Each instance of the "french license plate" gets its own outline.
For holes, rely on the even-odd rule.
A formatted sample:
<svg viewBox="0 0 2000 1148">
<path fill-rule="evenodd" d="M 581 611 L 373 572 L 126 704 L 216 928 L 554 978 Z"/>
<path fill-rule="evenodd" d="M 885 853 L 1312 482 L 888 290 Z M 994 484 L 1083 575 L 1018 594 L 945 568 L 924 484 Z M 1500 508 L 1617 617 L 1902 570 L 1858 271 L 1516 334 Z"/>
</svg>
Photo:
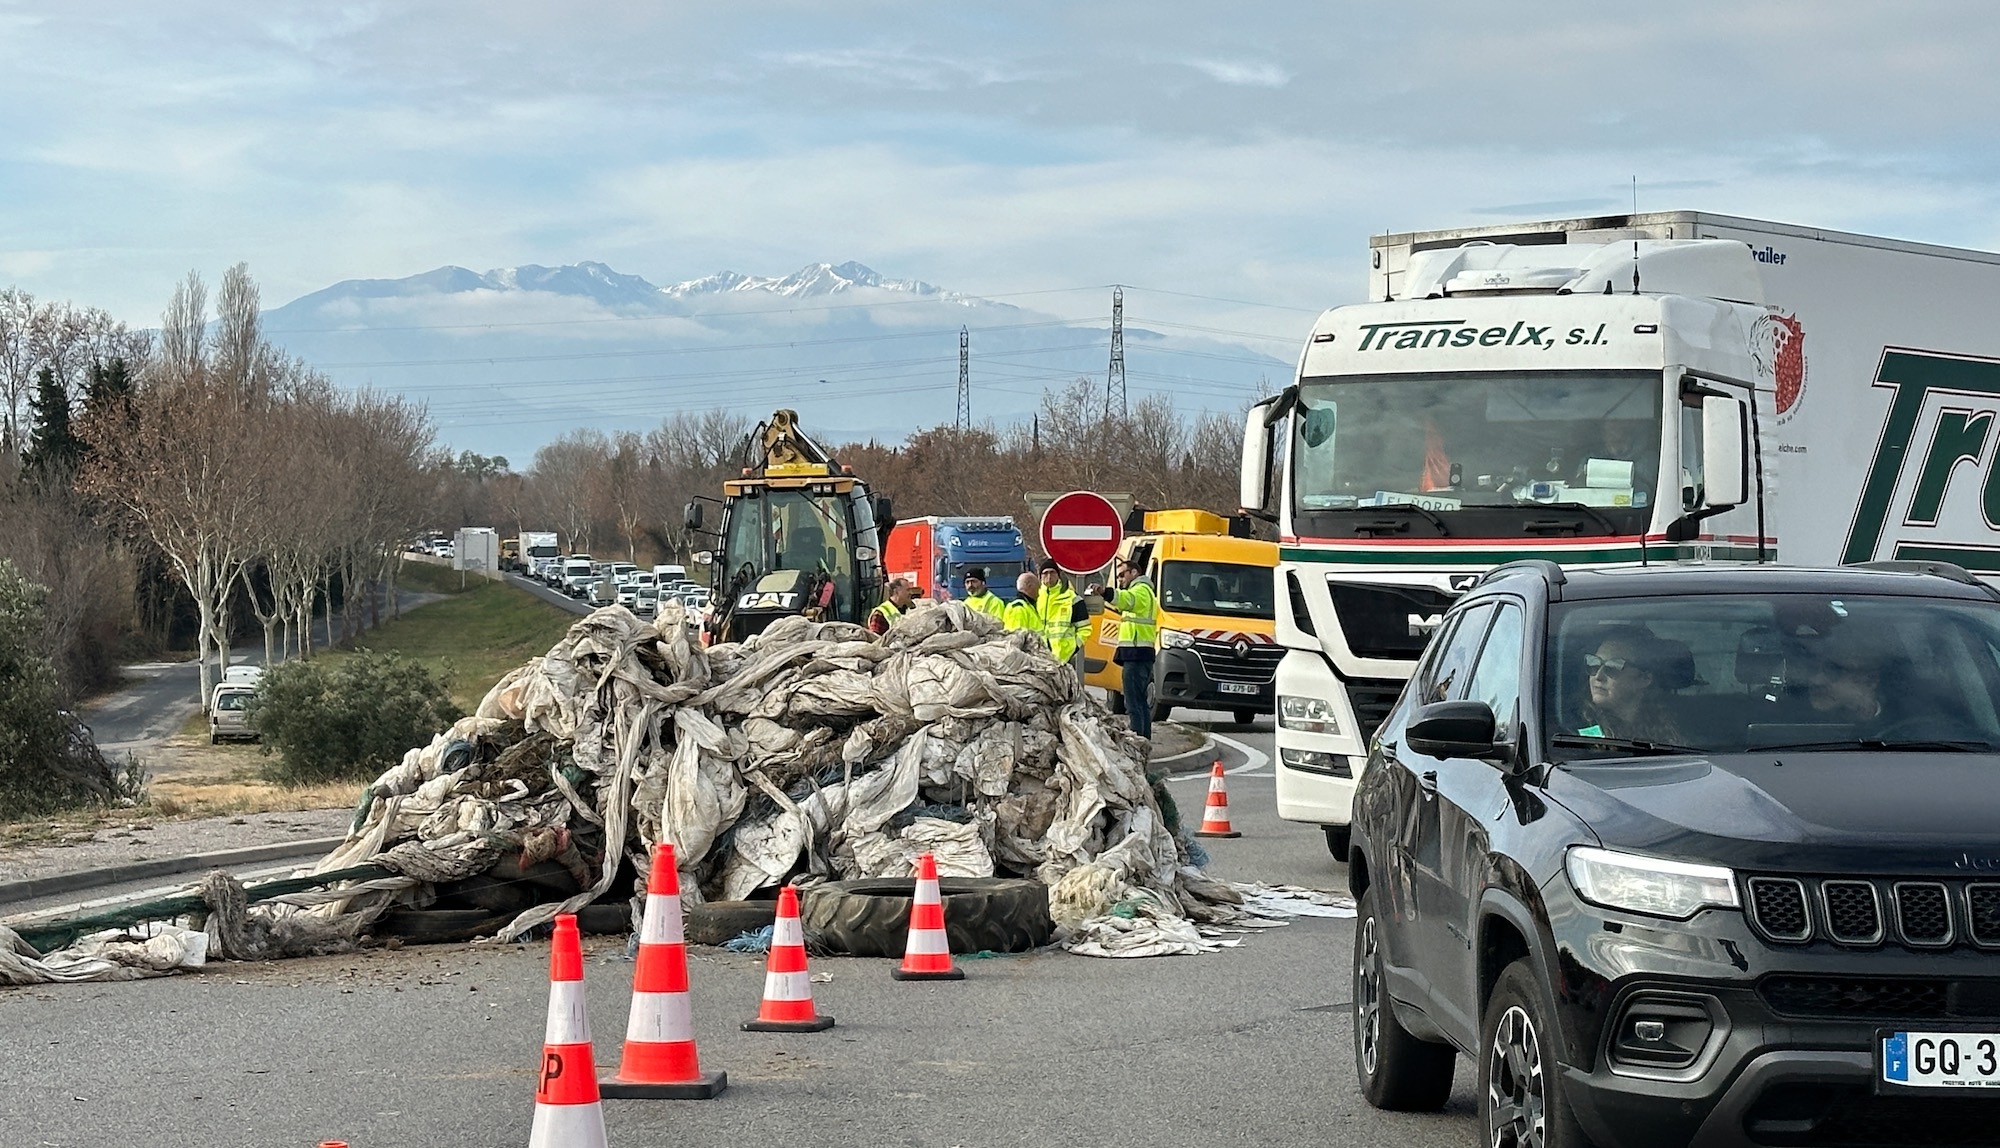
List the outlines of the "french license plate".
<svg viewBox="0 0 2000 1148">
<path fill-rule="evenodd" d="M 1258 685 L 1247 683 L 1218 683 L 1218 691 L 1225 694 L 1232 694 L 1255 695 L 1258 691 Z"/>
<path fill-rule="evenodd" d="M 1879 1040 L 1882 1084 L 1899 1088 L 1930 1089 L 1973 1089 L 2000 1088 L 2000 1032 L 1940 1032 L 1912 1031 L 1882 1033 Z"/>
</svg>

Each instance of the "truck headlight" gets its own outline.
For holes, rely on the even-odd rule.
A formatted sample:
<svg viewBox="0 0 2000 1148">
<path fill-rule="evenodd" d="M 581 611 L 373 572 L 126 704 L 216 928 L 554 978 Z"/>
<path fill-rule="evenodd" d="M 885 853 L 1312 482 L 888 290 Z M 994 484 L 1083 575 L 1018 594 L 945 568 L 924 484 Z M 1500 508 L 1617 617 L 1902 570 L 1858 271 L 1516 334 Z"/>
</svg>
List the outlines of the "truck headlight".
<svg viewBox="0 0 2000 1148">
<path fill-rule="evenodd" d="M 1591 847 L 1570 848 L 1565 861 L 1568 878 L 1580 899 L 1599 906 L 1683 921 L 1706 907 L 1739 908 L 1740 902 L 1732 870 L 1728 868 L 1635 855 Z"/>
<path fill-rule="evenodd" d="M 1192 648 L 1196 642 L 1192 635 L 1182 631 L 1171 629 L 1161 629 L 1160 634 L 1161 645 L 1168 648 L 1183 649 Z"/>
<path fill-rule="evenodd" d="M 1282 728 L 1318 734 L 1339 734 L 1341 730 L 1332 706 L 1323 698 L 1296 696 L 1280 696 L 1279 701 L 1279 723 Z"/>
</svg>

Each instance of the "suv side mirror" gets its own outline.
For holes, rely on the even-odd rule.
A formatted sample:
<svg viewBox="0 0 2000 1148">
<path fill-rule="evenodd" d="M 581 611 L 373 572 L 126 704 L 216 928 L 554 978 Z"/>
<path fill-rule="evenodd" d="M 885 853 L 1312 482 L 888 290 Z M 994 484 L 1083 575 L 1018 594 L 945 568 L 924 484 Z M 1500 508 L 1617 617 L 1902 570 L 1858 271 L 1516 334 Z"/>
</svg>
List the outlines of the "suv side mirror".
<svg viewBox="0 0 2000 1148">
<path fill-rule="evenodd" d="M 1497 720 L 1491 708 L 1483 701 L 1446 701 L 1427 704 L 1418 710 L 1405 732 L 1405 743 L 1412 751 L 1436 758 L 1461 758 L 1490 761 L 1505 757 L 1510 750 L 1496 746 Z"/>
<path fill-rule="evenodd" d="M 686 529 L 692 532 L 701 530 L 704 517 L 702 506 L 698 501 L 690 501 L 686 506 L 684 513 L 684 524 Z"/>
</svg>

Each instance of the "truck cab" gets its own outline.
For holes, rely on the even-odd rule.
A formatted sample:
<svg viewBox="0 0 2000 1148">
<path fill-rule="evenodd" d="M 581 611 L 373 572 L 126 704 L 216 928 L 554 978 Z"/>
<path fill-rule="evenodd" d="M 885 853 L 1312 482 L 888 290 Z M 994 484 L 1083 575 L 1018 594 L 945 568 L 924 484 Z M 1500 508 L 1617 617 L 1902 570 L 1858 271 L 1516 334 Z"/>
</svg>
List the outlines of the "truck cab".
<svg viewBox="0 0 2000 1148">
<path fill-rule="evenodd" d="M 1227 711 L 1241 724 L 1275 708 L 1274 672 L 1284 652 L 1275 639 L 1274 568 L 1278 559 L 1277 544 L 1248 537 L 1248 520 L 1227 518 L 1202 510 L 1135 511 L 1137 533 L 1127 534 L 1118 555 L 1144 570 L 1159 602 L 1152 717 L 1163 721 L 1176 706 Z M 1082 649 L 1087 684 L 1109 690 L 1115 708 L 1122 706 L 1120 668 L 1112 662 L 1121 615 L 1106 602 L 1095 612 Z"/>
<path fill-rule="evenodd" d="M 919 595 L 937 600 L 962 599 L 966 593 L 964 580 L 967 570 L 984 569 L 989 590 L 1005 602 L 1016 597 L 1015 580 L 1029 566 L 1024 538 L 1011 517 L 927 517 L 899 521 L 889 535 L 886 564 L 890 578 L 904 578 L 916 586 Z"/>
</svg>

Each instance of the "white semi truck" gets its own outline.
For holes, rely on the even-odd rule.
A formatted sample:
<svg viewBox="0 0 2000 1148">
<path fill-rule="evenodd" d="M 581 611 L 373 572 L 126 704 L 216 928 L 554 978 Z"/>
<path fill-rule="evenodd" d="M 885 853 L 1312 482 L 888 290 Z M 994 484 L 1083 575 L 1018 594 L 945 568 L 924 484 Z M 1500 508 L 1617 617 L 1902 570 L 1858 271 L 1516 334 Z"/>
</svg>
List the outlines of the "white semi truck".
<svg viewBox="0 0 2000 1148">
<path fill-rule="evenodd" d="M 1529 557 L 1587 566 L 1769 560 L 1816 565 L 1886 560 L 1946 561 L 2000 579 L 2000 256 L 1689 211 L 1386 235 L 1371 240 L 1369 302 L 1327 310 L 1312 327 L 1293 386 L 1253 407 L 1246 427 L 1241 496 L 1245 508 L 1276 520 L 1281 546 L 1277 577 L 1277 803 L 1281 817 L 1325 826 L 1329 849 L 1345 859 L 1352 797 L 1373 731 L 1395 700 L 1446 606 L 1494 565 Z"/>
</svg>

